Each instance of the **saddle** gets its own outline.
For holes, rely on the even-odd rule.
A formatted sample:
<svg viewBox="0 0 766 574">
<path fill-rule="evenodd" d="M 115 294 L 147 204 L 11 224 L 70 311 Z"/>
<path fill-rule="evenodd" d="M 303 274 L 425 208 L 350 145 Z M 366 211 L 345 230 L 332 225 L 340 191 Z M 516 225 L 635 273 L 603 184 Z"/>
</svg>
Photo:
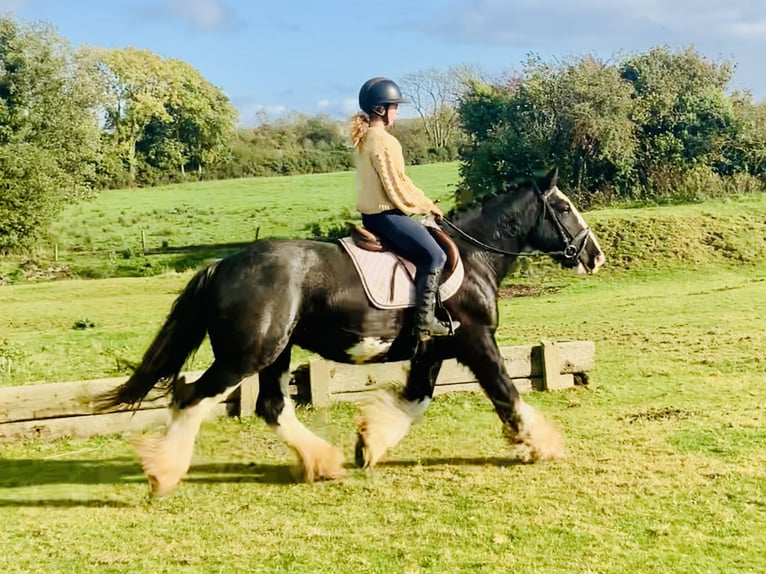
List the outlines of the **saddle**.
<svg viewBox="0 0 766 574">
<path fill-rule="evenodd" d="M 414 281 L 416 268 L 413 263 L 392 252 L 370 231 L 360 226 L 353 226 L 350 231 L 350 235 L 339 240 L 340 244 L 350 256 L 363 284 L 365 292 L 370 302 L 377 308 L 386 309 L 402 308 L 414 306 L 416 300 Z M 447 261 L 443 270 L 439 292 L 441 300 L 445 301 L 456 293 L 463 281 L 464 271 L 458 248 L 448 235 L 432 223 L 425 222 L 424 225 L 447 255 Z"/>
</svg>

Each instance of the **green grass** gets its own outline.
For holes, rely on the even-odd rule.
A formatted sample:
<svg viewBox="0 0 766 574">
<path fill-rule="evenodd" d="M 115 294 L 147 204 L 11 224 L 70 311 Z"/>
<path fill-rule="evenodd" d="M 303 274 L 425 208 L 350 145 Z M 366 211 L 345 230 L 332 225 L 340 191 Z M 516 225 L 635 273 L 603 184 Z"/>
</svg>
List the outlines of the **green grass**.
<svg viewBox="0 0 766 574">
<path fill-rule="evenodd" d="M 502 299 L 500 344 L 530 343 L 545 338 L 594 340 L 598 354 L 589 385 L 560 392 L 530 394 L 526 397 L 564 430 L 568 455 L 557 463 L 513 465 L 491 404 L 479 394 L 457 394 L 438 398 L 407 439 L 371 475 L 352 467 L 345 483 L 305 485 L 294 481 L 293 456 L 260 420 L 223 419 L 203 426 L 190 475 L 172 498 L 148 499 L 145 481 L 125 436 L 0 444 L 0 572 L 319 572 L 718 573 L 754 573 L 766 570 L 766 272 L 763 264 L 766 200 L 760 195 L 731 201 L 659 208 L 593 211 L 586 217 L 598 231 L 609 261 L 600 275 L 581 278 L 540 265 L 510 281 L 546 287 L 540 296 Z M 125 373 L 125 363 L 137 360 L 161 323 L 173 299 L 192 274 L 185 272 L 148 277 L 30 283 L 0 287 L 0 385 L 109 376 Z M 339 404 L 324 412 L 302 407 L 298 413 L 308 426 L 337 444 L 353 459 L 354 408 Z M 274 222 L 274 235 L 300 234 L 311 214 L 301 213 L 280 231 Z M 220 219 L 243 222 L 251 200 Z M 205 346 L 194 360 L 193 368 L 203 368 L 211 356 Z M 182 242 L 221 241 L 218 235 L 188 236 Z M 149 202 L 148 189 L 127 200 Z M 201 188 L 177 191 L 193 199 Z M 105 214 L 114 211 L 105 197 Z M 199 199 L 199 211 L 211 207 Z"/>
<path fill-rule="evenodd" d="M 26 264 L 26 275 L 37 273 L 46 276 L 46 270 L 55 269 L 54 274 L 91 278 L 154 275 L 170 269 L 181 270 L 194 267 L 206 259 L 224 255 L 233 249 L 214 249 L 188 254 L 180 254 L 143 256 L 143 240 L 148 249 L 158 249 L 164 245 L 175 247 L 245 242 L 261 237 L 307 237 L 316 232 L 322 233 L 343 222 L 359 220 L 355 208 L 355 181 L 353 172 L 286 177 L 254 178 L 172 185 L 153 188 L 104 191 L 92 200 L 69 207 L 58 217 L 36 254 L 36 265 Z M 447 208 L 451 207 L 458 166 L 456 162 L 408 167 L 408 175 L 433 198 L 438 199 Z M 17 280 L 23 277 L 23 273 L 6 269 L 5 273 Z M 59 260 L 54 263 L 54 248 L 58 244 Z"/>
<path fill-rule="evenodd" d="M 759 266 L 734 267 L 609 274 L 573 281 L 554 294 L 502 300 L 500 343 L 531 342 L 544 337 L 593 339 L 597 345 L 597 359 L 589 387 L 529 395 L 528 399 L 561 426 L 567 438 L 567 457 L 558 463 L 511 465 L 499 424 L 488 402 L 481 395 L 458 394 L 437 399 L 411 435 L 370 475 L 352 468 L 344 484 L 295 484 L 290 453 L 259 420 L 226 419 L 204 426 L 190 476 L 172 498 L 152 500 L 125 436 L 0 445 L 0 570 L 4 572 L 239 572 L 761 572 L 766 565 L 766 433 L 764 356 L 766 351 L 766 270 Z M 350 460 L 353 452 L 353 407 L 341 404 L 324 413 L 301 408 L 299 414 L 313 429 L 342 447 Z M 179 280 L 180 277 L 124 280 L 134 282 Z"/>
</svg>

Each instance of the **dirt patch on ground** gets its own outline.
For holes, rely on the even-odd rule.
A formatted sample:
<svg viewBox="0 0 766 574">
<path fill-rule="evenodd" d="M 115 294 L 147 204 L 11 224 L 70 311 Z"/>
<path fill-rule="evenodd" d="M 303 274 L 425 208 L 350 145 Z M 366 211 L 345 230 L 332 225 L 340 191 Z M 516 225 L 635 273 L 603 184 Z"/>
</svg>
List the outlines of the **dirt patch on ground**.
<svg viewBox="0 0 766 574">
<path fill-rule="evenodd" d="M 639 421 L 655 421 L 685 419 L 695 416 L 696 412 L 675 408 L 666 407 L 662 408 L 655 408 L 641 412 L 624 416 L 621 420 L 627 420 L 630 424 Z"/>
<path fill-rule="evenodd" d="M 509 285 L 505 285 L 498 290 L 498 296 L 502 298 L 519 297 L 531 297 L 543 295 L 554 294 L 560 291 L 561 287 L 551 286 L 528 285 L 518 284 L 513 284 Z"/>
</svg>

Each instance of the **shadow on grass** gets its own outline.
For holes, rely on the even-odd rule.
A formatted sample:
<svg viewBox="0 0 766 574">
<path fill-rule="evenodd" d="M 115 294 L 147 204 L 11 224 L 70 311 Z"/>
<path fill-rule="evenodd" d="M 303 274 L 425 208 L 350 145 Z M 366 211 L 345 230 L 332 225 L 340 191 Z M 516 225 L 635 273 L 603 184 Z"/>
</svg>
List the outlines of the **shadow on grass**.
<svg viewBox="0 0 766 574">
<path fill-rule="evenodd" d="M 518 459 L 495 457 L 442 457 L 438 458 L 426 458 L 414 460 L 393 460 L 383 461 L 377 464 L 378 467 L 410 467 L 421 466 L 425 467 L 448 466 L 487 466 L 506 467 L 530 464 Z"/>
<path fill-rule="evenodd" d="M 138 506 L 136 504 L 122 501 L 101 499 L 69 499 L 65 498 L 57 499 L 4 499 L 0 498 L 0 508 L 9 507 L 35 507 L 58 508 L 73 508 L 77 507 L 90 508 L 125 508 Z"/>
<path fill-rule="evenodd" d="M 0 488 L 10 488 L 64 484 L 70 485 L 129 484 L 146 481 L 140 465 L 136 460 L 119 458 L 102 460 L 46 460 L 34 459 L 0 460 Z M 192 466 L 184 482 L 191 483 L 225 483 L 248 482 L 268 484 L 287 484 L 295 482 L 292 466 L 286 464 L 226 463 L 204 463 Z"/>
<path fill-rule="evenodd" d="M 57 485 L 68 487 L 79 485 L 110 485 L 146 483 L 140 464 L 129 459 L 83 460 L 51 460 L 27 459 L 9 460 L 0 460 L 0 489 L 8 489 Z M 190 484 L 253 483 L 258 484 L 293 484 L 300 482 L 294 465 L 284 464 L 228 463 L 205 463 L 192 466 L 183 483 Z M 137 506 L 135 502 L 126 502 L 117 500 L 84 498 L 70 495 L 60 498 L 10 498 L 0 497 L 0 507 L 47 507 L 51 508 L 98 507 L 124 508 Z M 390 467 L 489 466 L 507 467 L 525 463 L 513 459 L 494 457 L 449 457 L 412 460 L 394 460 L 379 462 L 378 467 Z M 349 462 L 347 468 L 358 468 Z"/>
<path fill-rule="evenodd" d="M 132 459 L 115 458 L 102 460 L 74 460 L 10 459 L 0 460 L 0 488 L 10 488 L 64 484 L 127 484 L 145 481 L 140 464 Z M 267 484 L 290 484 L 297 481 L 294 464 L 268 464 L 229 462 L 211 463 L 193 464 L 183 482 L 190 483 L 228 483 L 247 482 Z M 378 463 L 378 467 L 455 466 L 494 466 L 505 467 L 526 464 L 516 459 L 496 457 L 445 457 L 408 460 L 389 460 Z M 352 463 L 347 463 L 346 467 L 350 469 L 357 467 Z"/>
</svg>

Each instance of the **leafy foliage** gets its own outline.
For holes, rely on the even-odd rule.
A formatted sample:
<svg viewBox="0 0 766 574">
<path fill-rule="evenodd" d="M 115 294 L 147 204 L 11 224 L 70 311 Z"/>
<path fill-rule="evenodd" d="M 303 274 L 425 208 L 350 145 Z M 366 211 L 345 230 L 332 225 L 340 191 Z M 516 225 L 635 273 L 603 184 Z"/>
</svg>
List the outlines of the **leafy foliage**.
<svg viewBox="0 0 766 574">
<path fill-rule="evenodd" d="M 99 133 L 94 109 L 95 93 L 80 60 L 67 44 L 48 27 L 39 25 L 24 27 L 7 18 L 0 18 L 0 251 L 29 244 L 65 203 L 88 195 L 95 176 L 95 167 L 98 157 Z"/>
<path fill-rule="evenodd" d="M 344 125 L 326 116 L 309 116 L 295 113 L 289 117 L 271 121 L 266 121 L 253 128 L 239 130 L 233 143 L 230 158 L 219 166 L 216 172 L 217 177 L 243 177 L 304 174 L 309 173 L 321 173 L 347 170 L 353 168 L 353 153 L 347 136 L 344 132 Z"/>
<path fill-rule="evenodd" d="M 656 48 L 646 53 L 628 57 L 616 66 L 588 56 L 571 61 L 548 63 L 531 56 L 520 75 L 500 84 L 475 83 L 463 98 L 459 107 L 462 124 L 470 141 L 461 149 L 463 187 L 459 201 L 463 203 L 505 186 L 511 180 L 556 164 L 580 205 L 606 204 L 615 199 L 692 199 L 729 192 L 735 185 L 758 189 L 764 185 L 764 107 L 752 104 L 747 94 L 726 95 L 726 87 L 731 78 L 731 64 L 709 62 L 691 48 L 673 52 L 666 48 Z"/>
<path fill-rule="evenodd" d="M 95 69 L 101 80 L 104 91 L 104 111 L 106 118 L 107 140 L 128 170 L 128 183 L 136 184 L 141 170 L 143 183 L 155 183 L 157 178 L 151 175 L 153 171 L 184 173 L 189 166 L 201 172 L 204 166 L 214 166 L 224 158 L 235 129 L 237 114 L 227 97 L 218 89 L 202 78 L 196 70 L 184 62 L 173 59 L 165 59 L 148 51 L 128 48 L 107 50 L 97 49 L 92 51 Z"/>
</svg>

